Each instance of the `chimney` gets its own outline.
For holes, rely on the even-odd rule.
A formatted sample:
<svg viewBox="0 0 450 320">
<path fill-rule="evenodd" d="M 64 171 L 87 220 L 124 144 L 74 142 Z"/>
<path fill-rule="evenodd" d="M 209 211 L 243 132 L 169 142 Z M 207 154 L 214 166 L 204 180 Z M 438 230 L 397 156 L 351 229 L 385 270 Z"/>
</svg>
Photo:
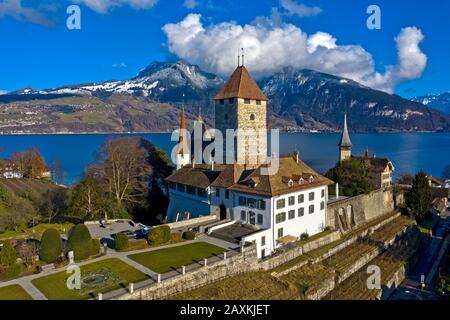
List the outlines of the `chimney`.
<svg viewBox="0 0 450 320">
<path fill-rule="evenodd" d="M 192 168 L 195 168 L 195 157 L 193 157 L 192 160 Z"/>
<path fill-rule="evenodd" d="M 211 170 L 214 171 L 214 160 L 212 160 L 211 165 Z"/>
</svg>

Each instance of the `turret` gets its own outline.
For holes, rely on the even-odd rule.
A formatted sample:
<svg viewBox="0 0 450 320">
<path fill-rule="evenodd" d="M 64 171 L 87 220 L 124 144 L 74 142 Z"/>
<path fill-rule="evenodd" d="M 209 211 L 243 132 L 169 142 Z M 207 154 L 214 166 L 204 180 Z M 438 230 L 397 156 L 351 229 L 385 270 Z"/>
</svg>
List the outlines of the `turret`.
<svg viewBox="0 0 450 320">
<path fill-rule="evenodd" d="M 346 113 L 344 115 L 344 125 L 340 141 L 338 145 L 340 154 L 339 159 L 341 161 L 349 159 L 351 156 L 351 150 L 352 144 L 349 135 L 347 126 L 347 122 Z"/>
</svg>

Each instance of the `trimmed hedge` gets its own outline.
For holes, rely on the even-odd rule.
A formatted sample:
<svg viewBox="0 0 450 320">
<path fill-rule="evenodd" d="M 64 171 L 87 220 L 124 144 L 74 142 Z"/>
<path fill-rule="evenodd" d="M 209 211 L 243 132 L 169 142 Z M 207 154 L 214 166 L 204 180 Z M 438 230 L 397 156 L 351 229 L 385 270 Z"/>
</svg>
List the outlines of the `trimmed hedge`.
<svg viewBox="0 0 450 320">
<path fill-rule="evenodd" d="M 62 251 L 62 243 L 61 238 L 59 232 L 55 229 L 51 228 L 44 231 L 41 240 L 41 244 L 39 253 L 40 255 L 40 260 L 49 263 L 54 262 L 61 255 Z"/>
<path fill-rule="evenodd" d="M 92 239 L 92 255 L 95 255 L 99 254 L 101 246 L 100 240 L 98 239 Z"/>
<path fill-rule="evenodd" d="M 161 226 L 157 226 L 150 229 L 148 237 L 148 241 L 150 245 L 157 245 L 166 243 L 171 240 L 170 239 L 170 227 L 167 225 L 159 225 Z"/>
<path fill-rule="evenodd" d="M 125 250 L 127 249 L 129 245 L 129 241 L 128 237 L 125 233 L 121 232 L 117 234 L 115 238 L 115 250 L 120 251 Z"/>
<path fill-rule="evenodd" d="M 74 228 L 68 239 L 68 244 L 69 250 L 74 252 L 74 257 L 76 261 L 84 260 L 88 258 L 92 255 L 94 251 L 92 238 L 88 229 L 84 224 L 77 224 Z"/>
<path fill-rule="evenodd" d="M 182 237 L 183 239 L 188 240 L 194 240 L 195 238 L 195 233 L 193 231 L 189 230 L 184 232 L 183 231 Z"/>
</svg>

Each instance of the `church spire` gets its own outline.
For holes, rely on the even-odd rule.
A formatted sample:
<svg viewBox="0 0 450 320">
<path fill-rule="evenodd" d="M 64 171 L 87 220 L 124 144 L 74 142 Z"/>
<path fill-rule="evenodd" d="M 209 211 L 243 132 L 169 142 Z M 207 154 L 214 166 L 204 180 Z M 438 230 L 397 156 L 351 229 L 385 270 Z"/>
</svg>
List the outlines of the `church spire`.
<svg viewBox="0 0 450 320">
<path fill-rule="evenodd" d="M 342 133 L 340 141 L 338 145 L 339 146 L 340 156 L 339 158 L 341 162 L 342 161 L 350 158 L 351 156 L 351 150 L 352 144 L 349 135 L 347 125 L 347 121 L 346 112 L 344 115 L 344 124 Z"/>
</svg>

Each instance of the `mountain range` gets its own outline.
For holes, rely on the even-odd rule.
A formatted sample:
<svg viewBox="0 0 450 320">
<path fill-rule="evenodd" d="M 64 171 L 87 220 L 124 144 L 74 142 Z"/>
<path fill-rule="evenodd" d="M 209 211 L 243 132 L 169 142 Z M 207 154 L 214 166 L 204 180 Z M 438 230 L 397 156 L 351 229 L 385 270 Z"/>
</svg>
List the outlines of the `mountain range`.
<svg viewBox="0 0 450 320">
<path fill-rule="evenodd" d="M 74 85 L 42 90 L 28 88 L 0 95 L 0 132 L 9 133 L 99 132 L 168 132 L 178 127 L 181 107 L 185 107 L 188 119 L 192 120 L 201 114 L 210 126 L 214 121 L 212 97 L 226 81 L 217 75 L 203 71 L 198 66 L 180 62 L 154 62 L 142 70 L 134 77 L 128 80 L 112 80 L 103 82 Z M 450 116 L 424 104 L 425 100 L 416 99 L 408 100 L 401 97 L 374 90 L 349 79 L 305 69 L 284 68 L 272 75 L 258 80 L 258 84 L 269 99 L 268 121 L 270 127 L 286 130 L 301 131 L 319 130 L 324 131 L 333 131 L 340 130 L 344 112 L 346 112 L 351 130 L 359 132 L 438 131 L 450 131 Z"/>
<path fill-rule="evenodd" d="M 431 108 L 435 109 L 447 114 L 450 114 L 450 92 L 446 92 L 446 93 L 431 95 L 419 96 L 417 96 L 411 99 L 413 101 L 424 104 Z"/>
</svg>

